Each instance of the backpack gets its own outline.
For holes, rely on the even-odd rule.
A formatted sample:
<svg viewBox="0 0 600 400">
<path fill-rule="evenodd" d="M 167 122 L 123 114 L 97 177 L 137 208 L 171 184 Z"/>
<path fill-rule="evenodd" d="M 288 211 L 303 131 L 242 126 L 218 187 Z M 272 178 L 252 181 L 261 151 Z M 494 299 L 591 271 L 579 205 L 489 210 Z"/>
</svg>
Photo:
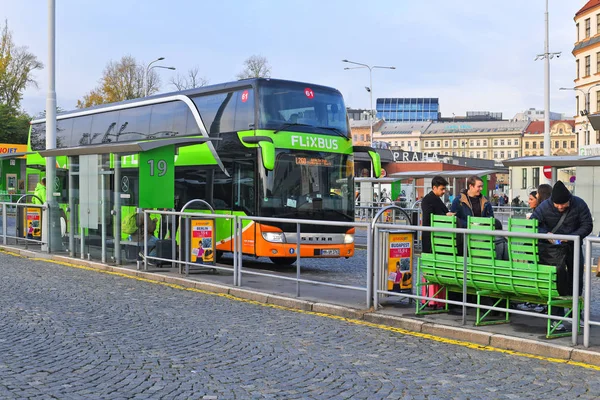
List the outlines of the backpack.
<svg viewBox="0 0 600 400">
<path fill-rule="evenodd" d="M 129 215 L 122 219 L 121 226 L 121 232 L 124 234 L 128 235 L 132 235 L 136 233 L 138 229 L 137 218 L 137 213 L 133 213 Z"/>
</svg>

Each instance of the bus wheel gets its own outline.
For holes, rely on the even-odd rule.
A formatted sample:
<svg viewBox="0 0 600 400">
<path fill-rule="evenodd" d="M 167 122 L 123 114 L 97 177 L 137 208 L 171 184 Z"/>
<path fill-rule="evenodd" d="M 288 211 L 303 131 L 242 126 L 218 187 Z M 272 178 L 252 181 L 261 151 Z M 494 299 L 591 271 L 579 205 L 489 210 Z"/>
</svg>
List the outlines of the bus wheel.
<svg viewBox="0 0 600 400">
<path fill-rule="evenodd" d="M 296 263 L 296 257 L 270 257 L 270 260 L 275 264 L 283 266 L 287 266 L 292 265 L 295 261 Z"/>
</svg>

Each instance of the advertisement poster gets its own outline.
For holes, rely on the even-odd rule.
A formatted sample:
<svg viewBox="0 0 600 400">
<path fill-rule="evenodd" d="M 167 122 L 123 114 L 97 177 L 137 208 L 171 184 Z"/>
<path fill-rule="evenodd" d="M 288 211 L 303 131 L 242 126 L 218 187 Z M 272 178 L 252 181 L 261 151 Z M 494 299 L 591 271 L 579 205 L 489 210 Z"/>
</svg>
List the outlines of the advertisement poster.
<svg viewBox="0 0 600 400">
<path fill-rule="evenodd" d="M 214 264 L 215 259 L 214 238 L 214 220 L 197 219 L 193 219 L 190 221 L 191 227 L 191 247 L 192 251 L 191 258 L 191 263 L 206 264 Z"/>
<path fill-rule="evenodd" d="M 27 208 L 25 215 L 25 230 L 26 238 L 33 239 L 41 239 L 41 208 Z"/>
<path fill-rule="evenodd" d="M 397 292 L 404 291 L 410 291 L 412 288 L 412 277 L 413 233 L 390 233 L 389 238 L 388 276 L 388 283 L 387 287 L 388 291 L 393 291 Z"/>
</svg>

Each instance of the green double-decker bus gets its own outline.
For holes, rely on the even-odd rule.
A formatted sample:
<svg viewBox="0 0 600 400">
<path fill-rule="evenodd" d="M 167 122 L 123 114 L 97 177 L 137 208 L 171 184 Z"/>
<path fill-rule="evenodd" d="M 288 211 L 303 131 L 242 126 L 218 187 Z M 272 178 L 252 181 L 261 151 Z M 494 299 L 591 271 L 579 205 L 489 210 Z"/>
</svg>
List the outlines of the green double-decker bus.
<svg viewBox="0 0 600 400">
<path fill-rule="evenodd" d="M 257 78 L 226 83 L 68 112 L 57 116 L 57 149 L 190 137 L 210 138 L 208 142 L 180 148 L 174 156 L 174 188 L 158 188 L 140 193 L 140 155 L 121 156 L 121 182 L 111 180 L 105 184 L 105 190 L 120 191 L 122 218 L 134 212 L 140 203 L 140 196 L 174 196 L 174 208 L 179 209 L 190 200 L 201 199 L 209 203 L 218 214 L 256 216 L 280 218 L 281 222 L 244 222 L 242 250 L 246 254 L 270 258 L 274 263 L 289 264 L 296 259 L 296 219 L 354 222 L 354 151 L 369 152 L 375 165 L 373 171 L 380 171 L 378 154 L 371 147 L 353 147 L 344 101 L 340 92 L 332 88 L 313 84 L 281 80 Z M 303 225 L 301 231 L 301 257 L 351 257 L 354 252 L 354 228 L 322 225 Z M 32 191 L 44 172 L 45 159 L 36 152 L 45 150 L 45 120 L 34 120 L 31 126 L 28 148 L 28 190 Z M 58 156 L 57 161 L 57 180 L 50 184 L 59 204 L 68 204 L 66 192 L 79 187 L 68 188 L 68 158 Z M 230 253 L 233 249 L 233 227 L 230 220 L 218 218 L 216 229 L 216 250 Z M 114 219 L 108 211 L 99 216 L 98 226 L 105 224 L 108 232 L 114 232 Z M 103 204 L 110 209 L 115 205 Z"/>
</svg>

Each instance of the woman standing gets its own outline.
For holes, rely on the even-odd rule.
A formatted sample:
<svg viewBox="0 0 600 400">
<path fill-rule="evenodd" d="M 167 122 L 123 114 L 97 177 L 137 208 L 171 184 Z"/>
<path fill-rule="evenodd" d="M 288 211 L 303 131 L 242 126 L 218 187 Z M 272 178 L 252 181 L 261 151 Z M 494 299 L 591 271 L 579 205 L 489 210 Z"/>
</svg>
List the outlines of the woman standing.
<svg viewBox="0 0 600 400">
<path fill-rule="evenodd" d="M 537 195 L 537 191 L 533 190 L 535 191 L 530 192 L 528 198 L 528 205 L 531 210 L 525 215 L 527 215 L 527 219 L 529 219 L 535 209 L 539 205 Z"/>
</svg>

